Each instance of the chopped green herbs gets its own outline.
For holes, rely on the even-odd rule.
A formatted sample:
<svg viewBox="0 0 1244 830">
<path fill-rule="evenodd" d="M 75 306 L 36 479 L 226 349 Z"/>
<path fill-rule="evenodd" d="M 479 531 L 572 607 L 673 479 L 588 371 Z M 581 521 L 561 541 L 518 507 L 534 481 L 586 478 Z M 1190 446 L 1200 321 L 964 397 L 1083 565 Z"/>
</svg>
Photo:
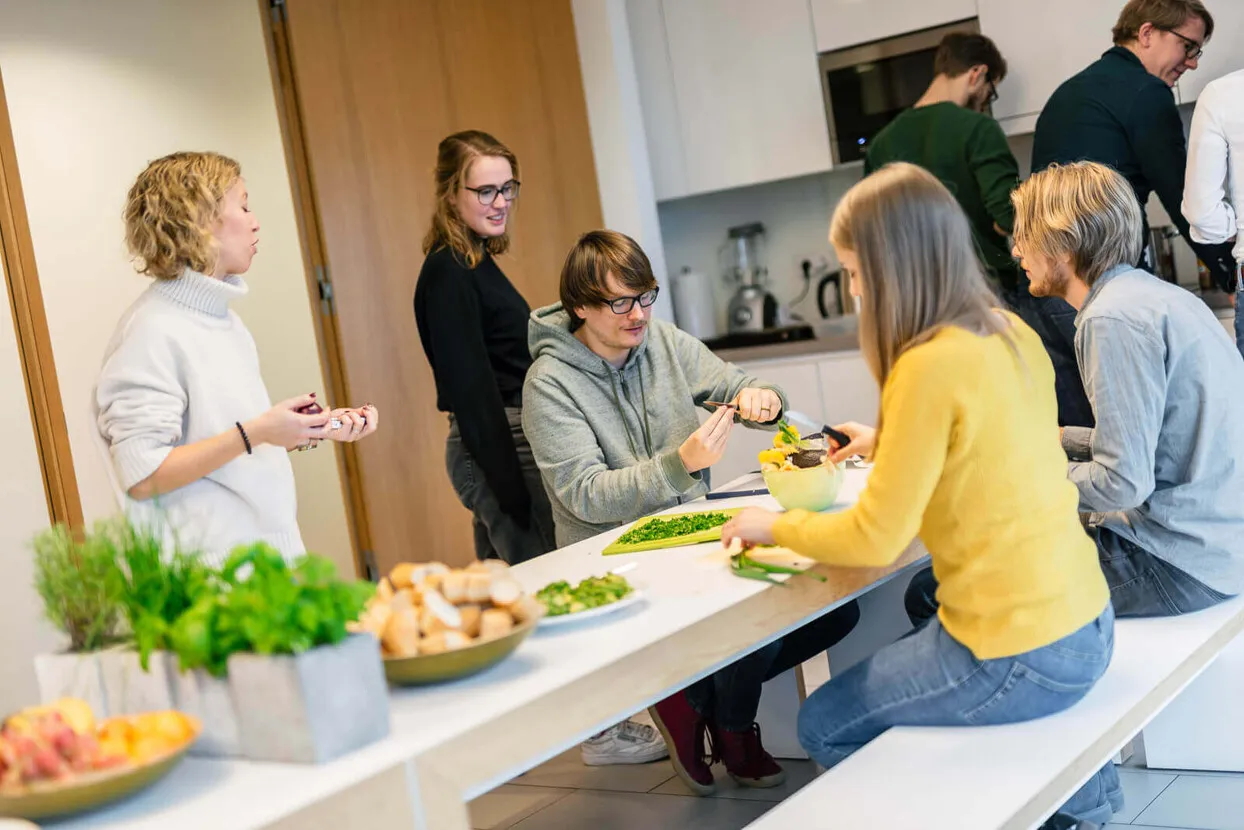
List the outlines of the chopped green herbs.
<svg viewBox="0 0 1244 830">
<path fill-rule="evenodd" d="M 617 544 L 628 545 L 680 537 L 721 527 L 729 521 L 732 515 L 724 512 L 708 512 L 673 516 L 666 519 L 657 518 L 636 526 L 617 539 Z"/>
<path fill-rule="evenodd" d="M 784 419 L 778 421 L 778 426 L 783 442 L 790 445 L 798 446 L 801 442 L 799 435 L 794 429 L 792 429 L 786 420 Z"/>
<path fill-rule="evenodd" d="M 536 593 L 536 599 L 546 607 L 549 616 L 561 616 L 580 612 L 614 603 L 631 593 L 633 589 L 624 577 L 612 573 L 603 577 L 589 577 L 573 587 L 566 580 L 551 583 Z"/>
</svg>

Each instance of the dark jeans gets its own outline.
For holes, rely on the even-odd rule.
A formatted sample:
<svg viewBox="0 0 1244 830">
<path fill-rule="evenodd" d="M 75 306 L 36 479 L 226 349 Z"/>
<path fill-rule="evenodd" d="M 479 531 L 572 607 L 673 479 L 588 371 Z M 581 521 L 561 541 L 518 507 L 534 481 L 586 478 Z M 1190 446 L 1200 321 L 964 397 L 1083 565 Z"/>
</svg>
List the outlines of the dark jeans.
<svg viewBox="0 0 1244 830">
<path fill-rule="evenodd" d="M 1230 597 L 1206 586 L 1189 575 L 1104 527 L 1089 530 L 1096 541 L 1102 568 L 1110 589 L 1112 602 L 1119 617 L 1153 617 L 1172 616 L 1198 611 L 1218 604 Z"/>
<path fill-rule="evenodd" d="M 1105 527 L 1095 527 L 1088 531 L 1097 544 L 1100 564 L 1110 590 L 1111 600 L 1118 617 L 1151 617 L 1172 616 L 1202 610 L 1226 600 L 1229 596 L 1216 591 Z M 938 585 L 930 567 L 914 575 L 905 593 L 903 604 L 914 626 L 936 616 L 938 605 L 936 594 Z"/>
<path fill-rule="evenodd" d="M 512 566 L 555 549 L 554 525 L 549 500 L 531 450 L 521 426 L 521 410 L 508 408 L 506 412 L 531 502 L 530 526 L 524 529 L 511 517 L 505 513 L 478 465 L 464 446 L 452 416 L 446 451 L 446 461 L 452 485 L 464 506 L 472 511 L 475 548 L 477 559 L 499 558 Z"/>
<path fill-rule="evenodd" d="M 1059 426 L 1095 426 L 1095 419 L 1084 389 L 1074 348 L 1076 310 L 1061 298 L 1031 296 L 1028 288 L 1029 282 L 1025 274 L 1020 273 L 1018 285 L 1013 289 L 1003 289 L 1001 295 L 1004 302 L 1030 327 L 1040 336 L 1054 367 Z"/>
<path fill-rule="evenodd" d="M 860 615 L 858 603 L 852 601 L 686 688 L 687 699 L 696 712 L 726 731 L 739 732 L 749 729 L 755 721 L 761 696 L 762 684 L 824 651 L 846 637 L 857 624 Z"/>
</svg>

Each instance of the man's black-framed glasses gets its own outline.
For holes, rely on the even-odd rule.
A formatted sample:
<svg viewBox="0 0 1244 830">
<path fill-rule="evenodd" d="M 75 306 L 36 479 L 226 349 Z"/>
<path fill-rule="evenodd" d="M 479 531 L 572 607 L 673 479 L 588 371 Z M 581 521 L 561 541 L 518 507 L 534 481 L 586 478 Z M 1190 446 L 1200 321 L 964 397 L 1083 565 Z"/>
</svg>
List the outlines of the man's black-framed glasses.
<svg viewBox="0 0 1244 830">
<path fill-rule="evenodd" d="M 647 308 L 653 305 L 657 298 L 659 291 L 659 286 L 636 296 L 621 297 L 605 302 L 615 314 L 621 315 L 630 313 L 637 302 L 641 308 Z"/>
<path fill-rule="evenodd" d="M 989 78 L 988 82 L 990 91 L 986 103 L 988 107 L 997 101 L 999 97 L 997 86 L 997 82 Z"/>
<path fill-rule="evenodd" d="M 464 186 L 465 189 L 474 192 L 482 205 L 492 205 L 499 193 L 507 202 L 511 202 L 517 197 L 520 187 L 520 182 L 514 178 L 499 186 L 493 185 L 487 185 L 477 188 Z"/>
<path fill-rule="evenodd" d="M 1203 44 L 1178 32 L 1173 29 L 1167 28 L 1157 27 L 1161 31 L 1167 32 L 1179 38 L 1183 43 L 1185 51 L 1185 60 L 1195 60 L 1200 58 L 1204 52 Z"/>
</svg>

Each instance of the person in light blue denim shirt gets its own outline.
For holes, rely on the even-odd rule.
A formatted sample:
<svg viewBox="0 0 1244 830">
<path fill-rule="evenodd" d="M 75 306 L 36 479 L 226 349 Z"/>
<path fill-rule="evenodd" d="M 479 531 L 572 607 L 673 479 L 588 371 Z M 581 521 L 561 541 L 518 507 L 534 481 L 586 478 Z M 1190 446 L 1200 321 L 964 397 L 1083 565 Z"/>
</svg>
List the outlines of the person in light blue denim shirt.
<svg viewBox="0 0 1244 830">
<path fill-rule="evenodd" d="M 1118 616 L 1165 616 L 1201 610 L 1240 592 L 1244 579 L 1244 363 L 1221 325 L 1198 297 L 1132 266 L 1140 244 L 1141 210 L 1124 178 L 1108 167 L 1090 161 L 1052 167 L 1030 178 L 1013 195 L 1017 210 L 1015 245 L 1037 293 L 1063 297 L 1078 310 L 1075 344 L 1081 374 L 1096 418 L 1095 429 L 1065 427 L 1061 436 L 1071 461 L 1068 475 L 1079 488 L 1082 512 L 1105 515 L 1090 525 Z"/>
</svg>

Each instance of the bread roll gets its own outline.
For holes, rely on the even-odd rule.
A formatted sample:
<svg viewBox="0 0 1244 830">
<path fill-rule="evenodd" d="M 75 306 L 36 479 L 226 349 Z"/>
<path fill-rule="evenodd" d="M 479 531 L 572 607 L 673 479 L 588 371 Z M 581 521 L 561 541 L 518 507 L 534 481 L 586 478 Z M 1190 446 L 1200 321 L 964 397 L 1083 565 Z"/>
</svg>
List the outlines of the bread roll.
<svg viewBox="0 0 1244 830">
<path fill-rule="evenodd" d="M 520 624 L 539 619 L 545 615 L 547 610 L 539 600 L 529 595 L 525 595 L 506 609 L 511 613 L 515 621 Z"/>
<path fill-rule="evenodd" d="M 456 605 L 467 601 L 467 586 L 469 575 L 463 571 L 453 571 L 444 575 L 440 583 L 439 590 L 446 600 Z"/>
<path fill-rule="evenodd" d="M 486 573 L 495 575 L 501 573 L 503 573 L 509 569 L 509 565 L 498 559 L 488 559 L 484 560 L 477 560 L 471 563 L 466 569 L 469 573 Z"/>
<path fill-rule="evenodd" d="M 394 592 L 392 585 L 387 577 L 381 579 L 377 586 L 376 594 L 382 601 L 387 602 L 392 599 Z"/>
<path fill-rule="evenodd" d="M 381 641 L 385 649 L 391 654 L 398 657 L 412 656 L 417 653 L 420 636 L 416 613 L 413 607 L 404 607 L 393 612 L 390 616 L 385 627 Z"/>
<path fill-rule="evenodd" d="M 424 655 L 440 654 L 449 651 L 464 648 L 471 645 L 471 640 L 464 634 L 458 631 L 442 631 L 419 641 L 419 654 Z"/>
<path fill-rule="evenodd" d="M 410 588 L 413 583 L 413 576 L 416 569 L 416 564 L 403 562 L 395 566 L 390 573 L 389 579 L 395 589 Z"/>
<path fill-rule="evenodd" d="M 424 602 L 419 617 L 421 630 L 425 636 L 449 629 L 460 630 L 462 626 L 462 616 L 456 607 L 447 601 L 442 595 L 435 591 L 424 591 Z"/>
<path fill-rule="evenodd" d="M 479 636 L 481 619 L 483 610 L 479 605 L 471 604 L 468 604 L 457 607 L 462 619 L 461 631 L 469 637 L 474 638 Z"/>
<path fill-rule="evenodd" d="M 406 587 L 397 590 L 389 604 L 395 611 L 401 608 L 413 608 L 417 605 L 414 599 L 414 593 L 412 588 Z"/>
<path fill-rule="evenodd" d="M 391 606 L 386 602 L 382 602 L 375 605 L 370 611 L 366 612 L 360 621 L 363 627 L 379 639 L 381 638 L 392 612 Z"/>
<path fill-rule="evenodd" d="M 480 624 L 480 632 L 479 636 L 481 640 L 487 640 L 494 639 L 508 635 L 513 629 L 513 619 L 509 611 L 504 609 L 491 609 L 482 613 Z"/>
<path fill-rule="evenodd" d="M 506 576 L 493 579 L 490 592 L 490 597 L 493 604 L 502 607 L 507 607 L 518 601 L 524 595 L 521 586 L 511 577 Z"/>
<path fill-rule="evenodd" d="M 467 573 L 466 601 L 472 603 L 489 603 L 491 599 L 491 590 L 493 579 L 492 573 L 488 571 Z"/>
</svg>

